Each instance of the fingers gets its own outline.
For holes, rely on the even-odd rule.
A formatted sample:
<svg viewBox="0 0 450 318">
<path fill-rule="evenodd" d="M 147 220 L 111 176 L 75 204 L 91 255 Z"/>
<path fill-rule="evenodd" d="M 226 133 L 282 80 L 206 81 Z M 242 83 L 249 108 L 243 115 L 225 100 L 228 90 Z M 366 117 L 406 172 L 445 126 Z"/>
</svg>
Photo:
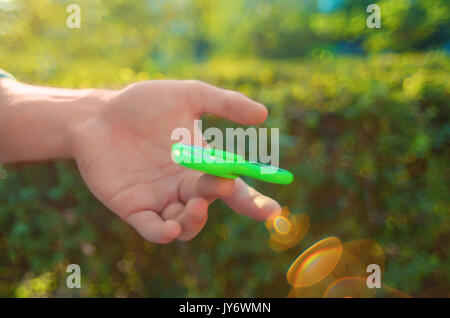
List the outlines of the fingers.
<svg viewBox="0 0 450 318">
<path fill-rule="evenodd" d="M 131 214 L 125 220 L 132 226 L 146 239 L 152 242 L 163 244 L 169 243 L 176 238 L 184 241 L 192 239 L 199 233 L 206 223 L 208 217 L 207 212 L 209 203 L 219 196 L 231 209 L 236 212 L 250 217 L 257 220 L 264 220 L 271 215 L 281 212 L 281 208 L 277 202 L 270 198 L 261 194 L 249 186 L 239 178 L 234 180 L 226 179 L 204 174 L 188 176 L 183 182 L 180 191 L 180 199 L 187 204 L 179 202 L 170 204 L 162 211 L 161 216 L 152 211 L 143 211 Z"/>
<path fill-rule="evenodd" d="M 193 238 L 199 233 L 206 223 L 207 219 L 207 211 L 209 203 L 206 199 L 202 198 L 193 198 L 188 201 L 186 205 L 178 202 L 177 203 L 173 203 L 166 207 L 162 213 L 161 217 L 166 220 L 170 219 L 178 223 L 181 227 L 181 232 L 177 238 L 180 240 L 185 241 L 189 240 Z"/>
<path fill-rule="evenodd" d="M 257 220 L 265 220 L 266 218 L 274 213 L 279 213 L 281 209 L 280 205 L 272 199 L 263 195 L 247 185 L 246 183 L 239 178 L 235 180 L 235 185 L 231 194 L 225 196 L 221 196 L 221 199 L 232 209 L 236 212 L 250 217 Z"/>
<path fill-rule="evenodd" d="M 189 200 L 184 209 L 175 219 L 181 226 L 182 230 L 177 239 L 184 241 L 190 240 L 196 236 L 199 233 L 206 223 L 208 215 L 207 212 L 209 203 L 205 199 L 201 198 L 196 198 Z"/>
<path fill-rule="evenodd" d="M 207 113 L 225 118 L 238 123 L 250 125 L 260 123 L 266 120 L 268 113 L 267 108 L 263 105 L 250 99 L 241 93 L 216 87 L 199 81 L 190 81 L 190 93 L 191 99 L 194 105 L 198 109 L 200 113 Z"/>
<path fill-rule="evenodd" d="M 231 194 L 234 188 L 234 180 L 230 179 L 222 178 L 211 175 L 205 174 L 192 174 L 185 178 L 180 186 L 180 190 L 179 194 L 180 198 L 183 202 L 187 202 L 193 198 L 200 197 L 204 198 L 209 201 L 211 201 L 221 196 L 226 196 Z"/>
<path fill-rule="evenodd" d="M 185 208 L 185 204 L 184 204 L 180 202 L 175 202 L 177 203 L 172 203 L 167 206 L 162 212 L 161 214 L 161 218 L 164 220 L 173 220 L 178 217 L 178 216 Z"/>
<path fill-rule="evenodd" d="M 125 220 L 127 222 L 137 230 L 143 237 L 149 241 L 161 244 L 165 244 L 170 242 L 177 237 L 178 237 L 181 232 L 181 228 L 180 224 L 172 220 L 163 221 L 160 216 L 156 213 L 152 211 L 142 211 L 140 212 L 134 213 L 128 216 Z"/>
</svg>

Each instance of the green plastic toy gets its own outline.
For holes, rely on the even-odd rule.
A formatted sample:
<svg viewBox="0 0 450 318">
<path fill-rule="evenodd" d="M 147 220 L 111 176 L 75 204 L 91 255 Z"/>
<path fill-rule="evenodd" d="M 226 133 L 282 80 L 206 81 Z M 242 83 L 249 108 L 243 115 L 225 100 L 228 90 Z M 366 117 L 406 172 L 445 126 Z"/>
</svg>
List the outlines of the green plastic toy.
<svg viewBox="0 0 450 318">
<path fill-rule="evenodd" d="M 282 184 L 290 184 L 293 180 L 293 173 L 276 167 L 255 162 L 246 161 L 242 156 L 228 152 L 215 149 L 198 147 L 190 145 L 186 145 L 179 143 L 175 143 L 172 147 L 172 160 L 178 164 L 191 169 L 202 171 L 209 174 L 225 178 L 234 179 L 241 175 L 247 176 L 267 182 Z"/>
</svg>

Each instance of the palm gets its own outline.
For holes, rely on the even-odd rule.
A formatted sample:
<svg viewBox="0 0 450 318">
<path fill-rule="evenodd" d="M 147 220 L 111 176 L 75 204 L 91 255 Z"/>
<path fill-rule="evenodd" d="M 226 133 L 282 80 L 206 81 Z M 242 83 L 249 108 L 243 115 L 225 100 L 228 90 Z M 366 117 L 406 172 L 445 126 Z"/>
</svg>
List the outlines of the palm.
<svg viewBox="0 0 450 318">
<path fill-rule="evenodd" d="M 202 175 L 198 172 L 186 169 L 173 163 L 170 156 L 171 134 L 175 128 L 186 127 L 194 137 L 194 120 L 200 118 L 201 112 L 196 109 L 195 101 L 179 81 L 157 81 L 137 84 L 115 95 L 98 118 L 93 118 L 83 123 L 83 138 L 78 138 L 75 147 L 77 162 L 81 173 L 88 186 L 97 198 L 134 227 L 145 237 L 150 240 L 165 243 L 176 237 L 183 239 L 190 239 L 197 234 L 206 221 L 208 204 L 218 197 L 229 198 L 230 206 L 236 205 L 235 192 L 247 191 L 250 201 L 255 195 L 256 191 L 247 187 L 241 180 L 237 185 L 231 180 Z"/>
</svg>

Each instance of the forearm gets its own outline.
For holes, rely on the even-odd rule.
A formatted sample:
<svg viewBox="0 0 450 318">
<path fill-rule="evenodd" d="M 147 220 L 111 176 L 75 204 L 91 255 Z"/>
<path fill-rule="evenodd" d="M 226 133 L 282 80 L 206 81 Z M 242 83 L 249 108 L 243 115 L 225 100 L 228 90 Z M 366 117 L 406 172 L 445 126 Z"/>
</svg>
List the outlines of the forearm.
<svg viewBox="0 0 450 318">
<path fill-rule="evenodd" d="M 65 158 L 71 158 L 70 141 L 68 137 L 70 129 L 79 123 L 96 114 L 104 104 L 106 96 L 105 91 L 95 90 L 76 90 L 52 88 L 28 85 L 11 80 L 2 78 L 0 82 L 0 162 L 18 162 Z"/>
</svg>

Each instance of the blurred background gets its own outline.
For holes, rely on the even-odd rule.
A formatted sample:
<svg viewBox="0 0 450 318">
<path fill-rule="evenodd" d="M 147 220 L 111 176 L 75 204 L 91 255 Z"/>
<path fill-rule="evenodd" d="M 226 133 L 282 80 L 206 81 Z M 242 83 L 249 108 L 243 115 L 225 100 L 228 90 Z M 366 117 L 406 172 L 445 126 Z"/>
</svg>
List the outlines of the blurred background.
<svg viewBox="0 0 450 318">
<path fill-rule="evenodd" d="M 242 92 L 268 106 L 271 115 L 263 127 L 280 127 L 280 166 L 293 172 L 296 178 L 291 185 L 281 186 L 248 180 L 254 187 L 285 205 L 285 216 L 300 227 L 293 239 L 277 240 L 273 227 L 233 213 L 221 202 L 213 203 L 206 228 L 192 241 L 161 246 L 147 242 L 98 202 L 85 187 L 73 162 L 4 165 L 0 169 L 0 297 L 131 297 L 255 297 L 322 296 L 325 285 L 292 291 L 286 275 L 291 263 L 313 243 L 334 235 L 345 245 L 364 254 L 373 251 L 383 263 L 382 283 L 412 296 L 427 297 L 450 297 L 449 221 L 450 59 L 450 8 L 447 0 L 381 0 L 374 2 L 381 7 L 381 29 L 368 29 L 366 8 L 374 0 L 293 0 L 277 1 L 255 0 L 133 0 L 73 0 L 0 0 L 0 66 L 23 82 L 73 88 L 121 88 L 135 81 L 166 78 L 197 79 Z M 66 284 L 66 266 L 72 263 L 81 265 L 81 289 L 67 289 Z M 81 29 L 68 29 L 66 7 L 73 2 L 81 7 Z M 228 122 L 207 117 L 208 124 L 220 127 L 233 126 Z"/>
</svg>

